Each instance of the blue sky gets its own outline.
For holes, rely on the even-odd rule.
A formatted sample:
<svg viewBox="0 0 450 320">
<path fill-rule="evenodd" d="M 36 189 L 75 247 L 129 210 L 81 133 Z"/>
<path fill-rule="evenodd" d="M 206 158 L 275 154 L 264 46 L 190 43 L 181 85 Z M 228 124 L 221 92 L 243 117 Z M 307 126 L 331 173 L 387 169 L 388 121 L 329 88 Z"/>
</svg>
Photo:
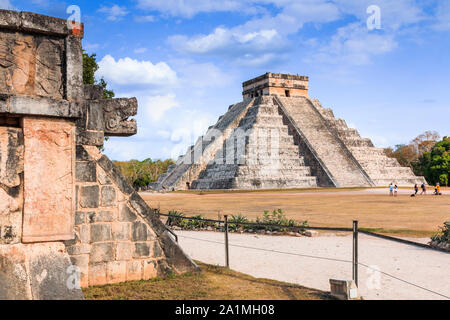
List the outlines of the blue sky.
<svg viewBox="0 0 450 320">
<path fill-rule="evenodd" d="M 115 160 L 177 157 L 226 111 L 229 105 L 241 101 L 242 82 L 266 72 L 277 72 L 306 75 L 310 76 L 310 96 L 319 99 L 324 107 L 331 107 L 337 117 L 344 118 L 350 126 L 356 127 L 362 136 L 371 138 L 377 147 L 385 147 L 407 142 L 426 130 L 436 130 L 442 135 L 449 135 L 450 103 L 450 1 L 444 0 L 173 0 L 92 1 L 13 0 L 0 0 L 0 7 L 34 12 L 67 18 L 66 8 L 70 5 L 79 5 L 85 27 L 84 48 L 90 53 L 96 53 L 101 68 L 96 76 L 105 78 L 118 97 L 137 96 L 139 103 L 138 120 L 138 134 L 130 138 L 114 138 L 106 143 L 106 154 Z M 379 6 L 381 15 L 381 29 L 369 30 L 367 26 L 367 8 L 372 5 Z"/>
</svg>

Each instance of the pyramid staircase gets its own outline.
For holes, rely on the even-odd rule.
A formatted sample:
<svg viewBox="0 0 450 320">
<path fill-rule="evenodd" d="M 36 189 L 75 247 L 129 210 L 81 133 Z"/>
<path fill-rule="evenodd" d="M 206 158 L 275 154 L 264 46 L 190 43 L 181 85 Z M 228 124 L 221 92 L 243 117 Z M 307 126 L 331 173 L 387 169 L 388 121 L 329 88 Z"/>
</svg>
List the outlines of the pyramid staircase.
<svg viewBox="0 0 450 320">
<path fill-rule="evenodd" d="M 250 107 L 231 136 L 225 141 L 221 149 L 216 153 L 215 157 L 200 174 L 198 179 L 192 182 L 192 189 L 269 189 L 311 187 L 317 187 L 317 179 L 311 175 L 311 169 L 305 165 L 304 159 L 299 153 L 299 148 L 294 143 L 293 137 L 288 134 L 288 128 L 283 122 L 282 116 L 278 114 L 278 108 L 271 97 L 260 97 L 259 103 Z"/>
<path fill-rule="evenodd" d="M 385 186 L 393 183 L 400 185 L 410 186 L 416 184 L 426 183 L 425 178 L 415 176 L 410 167 L 402 167 L 396 159 L 387 157 L 383 148 L 375 148 L 370 139 L 362 138 L 356 129 L 348 127 L 345 120 L 336 118 L 331 109 L 323 108 L 318 100 L 312 100 L 313 104 L 325 119 L 330 129 L 340 138 L 373 181 L 376 186 Z"/>
</svg>

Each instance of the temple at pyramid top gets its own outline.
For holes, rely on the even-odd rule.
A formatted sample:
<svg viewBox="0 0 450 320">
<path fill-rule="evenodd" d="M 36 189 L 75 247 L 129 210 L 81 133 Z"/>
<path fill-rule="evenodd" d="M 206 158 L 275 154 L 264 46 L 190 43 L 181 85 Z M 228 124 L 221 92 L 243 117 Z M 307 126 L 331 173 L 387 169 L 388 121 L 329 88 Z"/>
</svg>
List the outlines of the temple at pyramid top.
<svg viewBox="0 0 450 320">
<path fill-rule="evenodd" d="M 243 83 L 243 95 L 244 99 L 253 98 L 261 96 L 280 96 L 285 97 L 308 96 L 308 86 L 309 78 L 306 76 L 292 75 L 288 74 L 272 73 L 269 72 L 263 75 L 247 81 Z"/>
</svg>

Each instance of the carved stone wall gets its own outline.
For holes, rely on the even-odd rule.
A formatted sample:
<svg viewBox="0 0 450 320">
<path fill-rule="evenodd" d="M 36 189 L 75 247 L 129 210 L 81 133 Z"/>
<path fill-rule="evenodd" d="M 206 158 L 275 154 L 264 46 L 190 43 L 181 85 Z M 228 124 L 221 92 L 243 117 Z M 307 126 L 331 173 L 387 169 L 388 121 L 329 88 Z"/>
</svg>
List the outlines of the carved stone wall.
<svg viewBox="0 0 450 320">
<path fill-rule="evenodd" d="M 0 33 L 0 92 L 7 94 L 41 96 L 62 99 L 64 95 L 63 67 L 64 57 L 64 38 L 39 35 L 34 35 L 21 32 L 9 31 L 4 31 Z"/>
<path fill-rule="evenodd" d="M 111 161 L 100 153 L 98 147 L 104 144 L 104 136 L 130 136 L 137 132 L 136 121 L 127 119 L 137 114 L 137 99 L 102 99 L 102 88 L 98 86 L 84 86 L 82 82 L 82 55 L 81 40 L 84 28 L 70 30 L 65 20 L 29 13 L 0 10 L 0 299 L 83 299 L 80 286 L 95 285 L 150 278 L 171 272 L 178 273 L 199 269 L 173 240 L 155 213 L 126 181 Z"/>
</svg>

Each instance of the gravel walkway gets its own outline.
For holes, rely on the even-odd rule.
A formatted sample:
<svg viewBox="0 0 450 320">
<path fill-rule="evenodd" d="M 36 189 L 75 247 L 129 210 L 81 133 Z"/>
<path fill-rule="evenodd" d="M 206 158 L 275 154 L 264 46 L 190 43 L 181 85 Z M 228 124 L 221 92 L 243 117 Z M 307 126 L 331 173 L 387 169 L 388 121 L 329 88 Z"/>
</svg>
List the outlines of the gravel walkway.
<svg viewBox="0 0 450 320">
<path fill-rule="evenodd" d="M 293 283 L 326 291 L 330 290 L 329 279 L 352 279 L 352 264 L 346 261 L 352 261 L 352 235 L 343 236 L 329 235 L 312 238 L 239 234 L 230 234 L 230 245 L 234 245 L 286 252 L 296 254 L 335 259 L 345 261 L 339 261 L 269 252 L 230 246 L 230 268 L 260 278 L 266 278 Z M 364 235 L 359 235 L 359 262 L 401 279 L 450 297 L 450 254 L 420 248 L 375 238 Z M 374 271 L 360 265 L 359 270 L 359 283 L 361 296 L 368 300 L 423 299 L 432 300 L 445 298 Z M 177 231 L 181 247 L 194 259 L 211 264 L 224 265 L 224 245 L 207 241 L 224 243 L 224 234 L 216 232 L 201 232 Z M 206 240 L 200 241 L 191 238 Z"/>
</svg>

